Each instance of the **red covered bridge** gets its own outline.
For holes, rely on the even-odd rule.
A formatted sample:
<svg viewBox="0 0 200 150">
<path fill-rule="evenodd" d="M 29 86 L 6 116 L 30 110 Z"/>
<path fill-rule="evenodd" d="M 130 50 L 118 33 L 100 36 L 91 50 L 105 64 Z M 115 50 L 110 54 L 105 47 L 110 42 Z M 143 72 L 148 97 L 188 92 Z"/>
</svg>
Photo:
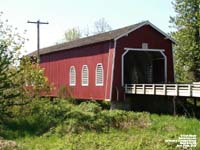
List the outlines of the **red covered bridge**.
<svg viewBox="0 0 200 150">
<path fill-rule="evenodd" d="M 40 64 L 45 70 L 45 74 L 51 83 L 53 83 L 56 88 L 52 95 L 53 96 L 57 96 L 59 88 L 64 85 L 70 88 L 74 98 L 79 99 L 110 100 L 123 100 L 126 94 L 124 86 L 130 84 L 174 83 L 174 74 L 173 63 L 172 46 L 174 42 L 170 37 L 148 21 L 145 21 L 140 23 L 126 27 L 92 36 L 83 38 L 73 41 L 49 47 L 40 50 Z M 36 55 L 35 51 L 29 55 Z"/>
</svg>

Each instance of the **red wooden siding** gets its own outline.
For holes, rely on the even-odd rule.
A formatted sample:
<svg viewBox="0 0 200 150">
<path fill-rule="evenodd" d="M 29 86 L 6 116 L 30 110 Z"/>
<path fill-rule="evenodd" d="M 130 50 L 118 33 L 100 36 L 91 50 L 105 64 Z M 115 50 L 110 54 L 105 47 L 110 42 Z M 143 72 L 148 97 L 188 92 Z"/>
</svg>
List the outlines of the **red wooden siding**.
<svg viewBox="0 0 200 150">
<path fill-rule="evenodd" d="M 129 48 L 142 48 L 142 43 L 148 43 L 148 47 L 151 49 L 164 49 L 167 57 L 167 82 L 169 83 L 174 82 L 174 74 L 173 65 L 172 46 L 172 42 L 169 40 L 164 38 L 166 37 L 162 35 L 162 34 L 154 29 L 150 26 L 148 25 L 146 25 L 138 29 L 133 32 L 128 34 L 128 36 L 125 36 L 117 40 L 116 50 L 114 74 L 113 87 L 112 99 L 115 100 L 117 99 L 117 93 L 120 95 L 118 96 L 119 100 L 124 100 L 124 89 L 121 85 L 121 57 L 124 52 L 124 48 L 128 47 Z"/>
<path fill-rule="evenodd" d="M 93 99 L 100 100 L 109 99 L 110 97 L 110 92 L 111 74 L 113 55 L 113 51 L 112 46 L 114 45 L 110 42 L 101 42 L 103 43 L 99 43 L 95 44 L 68 50 L 58 52 L 44 55 L 41 56 L 41 66 L 46 69 L 45 70 L 45 74 L 48 78 L 50 82 L 50 83 L 54 84 L 55 88 L 56 88 L 53 93 L 52 91 L 52 96 L 57 96 L 57 93 L 62 85 L 70 87 L 74 97 L 80 99 Z M 96 86 L 95 83 L 95 76 L 96 66 L 98 63 L 102 63 L 104 71 L 104 79 L 103 86 Z M 81 84 L 82 82 L 81 77 L 82 71 L 82 67 L 83 65 L 87 65 L 89 70 L 89 85 L 87 86 L 82 86 Z M 69 86 L 69 74 L 70 66 L 74 66 L 76 70 L 76 85 L 74 86 Z"/>
<path fill-rule="evenodd" d="M 106 41 L 66 50 L 59 51 L 52 53 L 45 54 L 41 56 L 41 65 L 45 70 L 45 74 L 48 78 L 50 83 L 54 84 L 55 90 L 50 94 L 56 97 L 61 86 L 65 86 L 70 87 L 73 97 L 79 99 L 90 99 L 101 100 L 108 99 L 117 100 L 117 94 L 118 96 L 118 100 L 123 100 L 125 96 L 124 89 L 121 84 L 121 74 L 122 70 L 121 65 L 121 57 L 124 52 L 124 48 L 142 48 L 142 43 L 148 43 L 148 48 L 153 49 L 164 49 L 167 59 L 167 82 L 169 83 L 174 82 L 173 58 L 172 53 L 172 42 L 156 30 L 149 25 L 145 25 L 121 38 L 117 40 L 115 49 L 114 44 L 114 40 Z M 100 62 L 103 66 L 104 79 L 103 86 L 96 86 L 95 77 L 96 65 Z M 82 66 L 87 64 L 89 71 L 89 86 L 82 86 Z M 71 66 L 74 66 L 76 71 L 76 86 L 69 86 L 69 72 Z"/>
</svg>

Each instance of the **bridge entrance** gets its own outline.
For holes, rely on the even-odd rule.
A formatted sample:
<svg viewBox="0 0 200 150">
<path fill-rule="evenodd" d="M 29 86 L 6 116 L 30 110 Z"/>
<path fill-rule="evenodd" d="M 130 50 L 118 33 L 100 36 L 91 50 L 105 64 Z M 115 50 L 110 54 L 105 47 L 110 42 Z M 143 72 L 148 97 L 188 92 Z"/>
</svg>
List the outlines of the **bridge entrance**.
<svg viewBox="0 0 200 150">
<path fill-rule="evenodd" d="M 123 87 L 126 84 L 135 84 L 142 83 L 146 84 L 157 83 L 165 83 L 167 79 L 167 74 L 166 70 L 167 65 L 166 58 L 162 50 L 146 49 L 125 49 L 128 50 L 124 53 L 123 58 L 122 69 L 123 67 L 122 78 L 123 82 L 122 83 Z"/>
</svg>

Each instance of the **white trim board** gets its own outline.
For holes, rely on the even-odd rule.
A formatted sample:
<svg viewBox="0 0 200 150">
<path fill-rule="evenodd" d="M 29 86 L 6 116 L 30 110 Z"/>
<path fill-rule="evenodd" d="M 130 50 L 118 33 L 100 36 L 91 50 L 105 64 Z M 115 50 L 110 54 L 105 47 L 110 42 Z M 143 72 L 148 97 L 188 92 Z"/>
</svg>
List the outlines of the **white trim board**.
<svg viewBox="0 0 200 150">
<path fill-rule="evenodd" d="M 142 24 L 135 28 L 119 36 L 114 39 L 115 40 L 117 40 L 125 36 L 128 36 L 128 34 L 146 25 L 148 25 L 152 27 L 154 29 L 160 33 L 164 36 L 167 38 L 165 39 L 168 39 L 172 41 L 174 43 L 176 43 L 176 41 L 167 34 L 154 25 L 149 21 L 144 21 Z"/>
<path fill-rule="evenodd" d="M 146 25 L 146 21 L 142 23 L 142 24 L 135 28 L 127 32 L 122 34 L 114 39 L 116 41 L 121 38 L 125 36 L 128 36 L 128 34 L 140 28 L 145 25 Z"/>
<path fill-rule="evenodd" d="M 105 100 L 107 97 L 108 83 L 108 74 L 109 76 L 108 72 L 109 74 L 110 64 L 110 55 L 111 51 L 110 53 L 111 45 L 111 40 L 109 43 L 109 47 L 108 54 L 109 52 L 108 56 L 107 69 L 106 73 L 107 71 L 106 75 L 106 79 L 105 84 L 106 84 L 105 91 Z M 112 73 L 111 71 L 110 74 Z M 109 97 L 111 100 L 110 96 Z M 110 77 L 110 79 L 111 79 L 111 78 Z M 110 82 L 110 84 L 111 84 L 111 83 Z"/>
<path fill-rule="evenodd" d="M 118 40 L 114 39 L 114 45 L 113 54 L 113 58 L 112 62 L 113 60 L 112 67 L 112 71 L 111 80 L 111 84 L 110 89 L 111 87 L 110 92 L 110 99 L 112 100 L 113 84 L 115 83 L 113 83 L 114 81 L 114 70 L 115 64 L 116 50 L 117 41 Z"/>
<path fill-rule="evenodd" d="M 135 48 L 124 48 L 124 50 L 128 50 L 129 52 L 129 50 L 134 51 L 148 51 L 155 52 L 159 52 L 163 51 L 164 52 L 166 50 L 162 49 L 149 49 Z"/>
<path fill-rule="evenodd" d="M 164 66 L 165 64 L 164 68 L 165 66 L 164 70 L 164 74 L 165 82 L 167 82 L 167 58 L 164 52 L 166 50 L 162 49 L 147 49 L 131 48 L 124 48 L 125 52 L 122 54 L 121 59 L 122 60 L 121 63 L 121 69 L 122 67 L 121 72 L 121 84 L 123 88 L 124 84 L 124 56 L 130 51 L 137 51 L 142 52 L 146 51 L 153 52 L 160 52 L 161 54 L 164 58 Z"/>
</svg>

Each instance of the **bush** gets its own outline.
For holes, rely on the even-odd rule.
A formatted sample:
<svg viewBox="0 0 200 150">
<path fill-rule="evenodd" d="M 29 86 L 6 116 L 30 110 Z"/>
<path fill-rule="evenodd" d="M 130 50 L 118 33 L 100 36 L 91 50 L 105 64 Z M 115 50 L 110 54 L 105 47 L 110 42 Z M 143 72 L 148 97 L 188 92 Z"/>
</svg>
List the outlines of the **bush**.
<svg viewBox="0 0 200 150">
<path fill-rule="evenodd" d="M 149 126 L 151 122 L 150 118 L 150 114 L 148 113 L 139 113 L 129 112 L 121 110 L 114 110 L 110 111 L 102 111 L 100 115 L 101 118 L 102 116 L 105 123 L 106 121 L 107 126 L 111 127 L 112 128 L 127 129 L 134 126 L 137 127 L 147 127 Z"/>
<path fill-rule="evenodd" d="M 90 112 L 97 113 L 101 111 L 101 108 L 99 104 L 95 102 L 82 102 L 79 106 L 80 110 L 84 112 Z"/>
<path fill-rule="evenodd" d="M 127 129 L 133 127 L 142 128 L 146 128 L 151 122 L 150 117 L 148 113 L 138 113 L 130 112 L 119 110 L 113 110 L 111 111 L 107 110 L 103 110 L 99 103 L 93 102 L 83 102 L 78 105 L 73 104 L 67 100 L 59 99 L 55 99 L 52 101 L 46 98 L 44 99 L 35 99 L 32 103 L 27 105 L 21 113 L 15 113 L 18 114 L 15 118 L 6 122 L 6 128 L 10 130 L 1 135 L 8 138 L 18 137 L 22 137 L 28 135 L 42 135 L 45 133 L 46 136 L 53 134 L 55 134 L 63 136 L 69 133 L 81 133 L 86 131 L 103 132 L 108 132 L 112 129 Z"/>
<path fill-rule="evenodd" d="M 72 107 L 71 111 L 64 115 L 66 116 L 66 117 L 64 121 L 56 127 L 52 129 L 51 128 L 51 133 L 55 133 L 60 135 L 64 135 L 70 133 L 80 133 L 86 131 L 105 132 L 109 132 L 111 128 L 122 129 L 127 129 L 132 127 L 145 128 L 149 126 L 151 122 L 149 113 L 139 113 L 129 112 L 120 110 L 106 111 L 108 110 L 100 111 L 102 109 L 95 103 L 86 102 L 81 104 L 77 107 Z"/>
<path fill-rule="evenodd" d="M 65 100 L 60 100 L 50 101 L 50 100 L 46 98 L 44 99 L 37 99 L 33 100 L 33 102 L 27 105 L 24 108 L 22 112 L 16 112 L 20 110 L 16 109 L 15 110 L 16 115 L 15 117 L 4 122 L 3 126 L 5 127 L 3 128 L 7 128 L 6 132 L 2 133 L 4 137 L 9 138 L 22 137 L 27 135 L 40 135 L 47 132 L 52 128 L 56 126 L 65 120 L 67 113 L 71 111 L 72 104 L 69 103 Z"/>
<path fill-rule="evenodd" d="M 100 106 L 103 110 L 110 110 L 111 106 L 110 101 L 97 101 Z"/>
</svg>

